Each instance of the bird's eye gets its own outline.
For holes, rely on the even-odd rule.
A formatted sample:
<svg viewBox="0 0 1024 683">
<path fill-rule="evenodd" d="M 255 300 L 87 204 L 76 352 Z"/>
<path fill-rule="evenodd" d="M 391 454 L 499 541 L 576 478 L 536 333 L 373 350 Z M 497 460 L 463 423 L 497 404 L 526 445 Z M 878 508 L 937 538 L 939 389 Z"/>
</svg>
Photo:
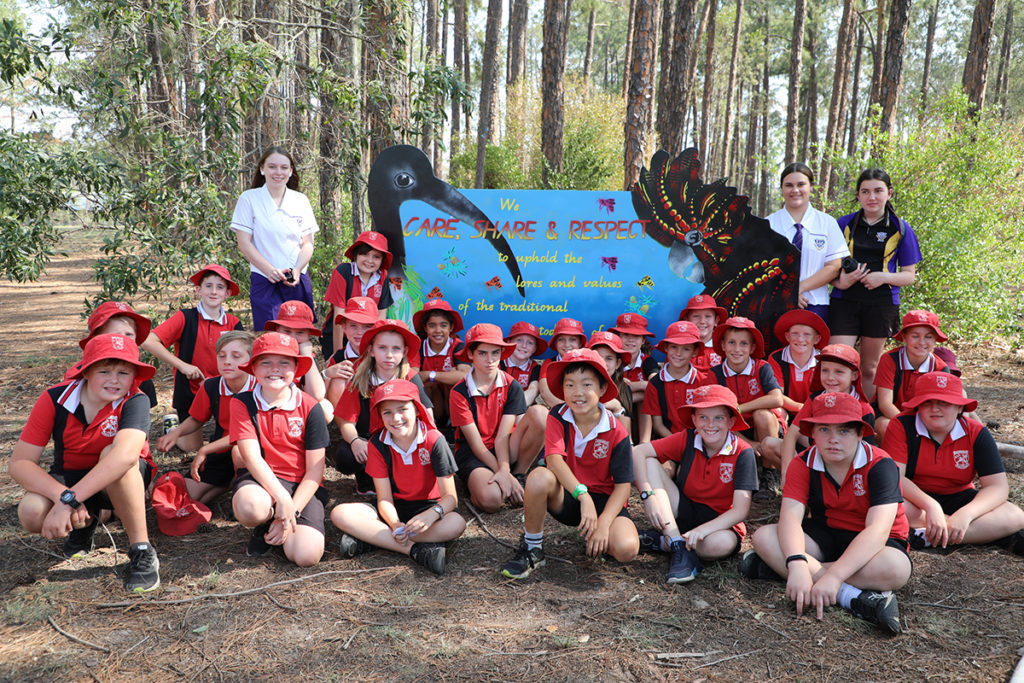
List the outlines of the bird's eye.
<svg viewBox="0 0 1024 683">
<path fill-rule="evenodd" d="M 395 177 L 395 183 L 398 188 L 404 189 L 409 187 L 413 185 L 414 183 L 413 177 L 408 173 L 404 172 L 399 172 Z"/>
</svg>

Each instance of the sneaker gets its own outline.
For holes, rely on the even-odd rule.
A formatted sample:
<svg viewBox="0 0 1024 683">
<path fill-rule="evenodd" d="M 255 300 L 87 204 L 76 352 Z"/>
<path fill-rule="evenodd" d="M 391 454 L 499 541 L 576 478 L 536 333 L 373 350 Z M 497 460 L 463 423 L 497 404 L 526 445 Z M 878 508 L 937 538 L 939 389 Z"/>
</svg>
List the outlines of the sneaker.
<svg viewBox="0 0 1024 683">
<path fill-rule="evenodd" d="M 351 559 L 372 549 L 374 547 L 369 544 L 348 534 L 343 532 L 339 544 L 340 555 L 344 558 Z"/>
<path fill-rule="evenodd" d="M 666 578 L 667 583 L 672 584 L 686 583 L 692 581 L 703 568 L 702 564 L 695 551 L 687 549 L 684 542 L 677 541 L 672 544 L 669 568 Z"/>
<path fill-rule="evenodd" d="M 410 555 L 415 562 L 436 574 L 440 575 L 444 573 L 446 565 L 446 546 L 442 543 L 435 543 L 423 542 L 413 544 L 410 550 Z"/>
<path fill-rule="evenodd" d="M 1024 556 L 1024 530 L 1018 530 L 1018 531 L 994 542 L 999 546 L 1004 548 L 1009 552 L 1020 556 Z"/>
<path fill-rule="evenodd" d="M 63 553 L 66 558 L 78 558 L 83 557 L 89 553 L 93 548 L 94 534 L 98 524 L 98 514 L 91 515 L 89 523 L 84 528 L 72 530 L 65 539 L 63 547 Z"/>
<path fill-rule="evenodd" d="M 152 591 L 160 586 L 159 569 L 159 560 L 155 549 L 148 543 L 134 543 L 128 551 L 129 561 L 128 571 L 124 583 L 125 589 L 130 592 L 137 593 Z"/>
<path fill-rule="evenodd" d="M 535 569 L 545 565 L 545 559 L 544 552 L 542 547 L 532 549 L 528 549 L 525 542 L 521 542 L 520 546 L 515 556 L 502 567 L 501 574 L 508 578 L 520 579 L 525 578 Z"/>
<path fill-rule="evenodd" d="M 891 591 L 881 592 L 869 590 L 863 590 L 859 596 L 851 600 L 850 610 L 854 615 L 871 623 L 875 624 L 892 633 L 897 634 L 901 632 L 898 605 L 896 597 Z"/>
<path fill-rule="evenodd" d="M 739 562 L 738 569 L 740 574 L 750 579 L 759 580 L 766 580 L 783 581 L 782 577 L 778 574 L 758 556 L 754 550 L 750 549 L 743 554 Z"/>
<path fill-rule="evenodd" d="M 270 530 L 271 521 L 268 521 L 253 528 L 247 547 L 246 552 L 247 557 L 261 557 L 271 550 L 271 545 L 265 541 L 265 534 Z"/>
<path fill-rule="evenodd" d="M 918 551 L 926 549 L 929 545 L 927 542 L 925 535 L 925 530 L 923 529 L 913 529 L 908 537 L 908 543 L 911 549 Z"/>
<path fill-rule="evenodd" d="M 640 552 L 651 554 L 666 554 L 662 546 L 662 534 L 654 529 L 645 529 L 638 532 L 640 547 Z"/>
<path fill-rule="evenodd" d="M 164 416 L 162 420 L 163 430 L 163 435 L 167 434 L 173 429 L 179 426 L 179 417 L 175 414 L 169 414 Z"/>
<path fill-rule="evenodd" d="M 778 470 L 767 468 L 760 468 L 759 479 L 760 489 L 754 494 L 753 499 L 760 501 L 770 500 L 780 493 L 780 489 L 781 479 Z"/>
</svg>

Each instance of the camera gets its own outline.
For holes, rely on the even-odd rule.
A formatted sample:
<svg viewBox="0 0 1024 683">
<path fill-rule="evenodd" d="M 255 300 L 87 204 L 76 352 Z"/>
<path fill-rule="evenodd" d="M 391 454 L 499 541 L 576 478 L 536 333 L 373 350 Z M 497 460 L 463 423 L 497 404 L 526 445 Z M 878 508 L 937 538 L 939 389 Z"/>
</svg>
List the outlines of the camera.
<svg viewBox="0 0 1024 683">
<path fill-rule="evenodd" d="M 284 273 L 285 279 L 289 282 L 294 282 L 295 280 L 293 269 L 290 268 L 282 272 Z M 845 260 L 844 263 L 845 265 Z"/>
<path fill-rule="evenodd" d="M 846 273 L 851 273 L 858 269 L 861 265 L 856 259 L 851 256 L 847 256 L 841 260 L 841 266 L 842 270 Z"/>
</svg>

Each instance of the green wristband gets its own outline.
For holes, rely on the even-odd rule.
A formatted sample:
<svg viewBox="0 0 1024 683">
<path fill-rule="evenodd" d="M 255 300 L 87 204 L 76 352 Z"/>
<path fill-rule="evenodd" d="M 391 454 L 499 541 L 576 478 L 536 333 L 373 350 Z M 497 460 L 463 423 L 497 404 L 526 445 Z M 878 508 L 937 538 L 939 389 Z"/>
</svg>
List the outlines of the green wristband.
<svg viewBox="0 0 1024 683">
<path fill-rule="evenodd" d="M 579 482 L 571 494 L 574 499 L 578 499 L 580 495 L 584 494 L 588 492 L 587 486 Z"/>
</svg>

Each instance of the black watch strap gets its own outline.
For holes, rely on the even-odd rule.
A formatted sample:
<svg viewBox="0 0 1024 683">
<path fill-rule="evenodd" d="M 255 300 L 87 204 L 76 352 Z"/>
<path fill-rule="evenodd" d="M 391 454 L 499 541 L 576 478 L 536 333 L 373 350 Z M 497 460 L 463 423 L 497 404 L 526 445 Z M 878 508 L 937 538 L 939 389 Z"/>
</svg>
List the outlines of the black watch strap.
<svg viewBox="0 0 1024 683">
<path fill-rule="evenodd" d="M 60 496 L 60 502 L 76 510 L 81 506 L 81 502 L 77 500 L 75 493 L 70 489 L 66 489 Z"/>
</svg>

